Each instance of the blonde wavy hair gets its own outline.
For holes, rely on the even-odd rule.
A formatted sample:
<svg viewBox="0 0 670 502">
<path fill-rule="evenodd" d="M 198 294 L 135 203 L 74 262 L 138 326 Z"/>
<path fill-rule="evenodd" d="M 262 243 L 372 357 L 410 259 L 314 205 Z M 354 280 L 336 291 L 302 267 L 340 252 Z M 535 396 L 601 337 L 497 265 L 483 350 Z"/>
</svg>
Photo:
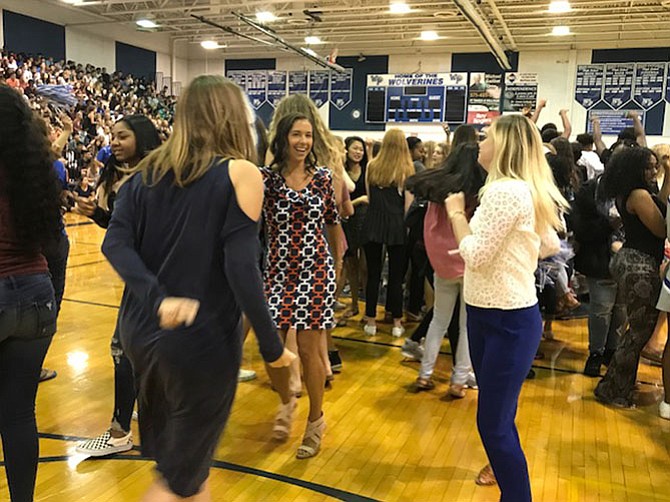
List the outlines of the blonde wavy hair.
<svg viewBox="0 0 670 502">
<path fill-rule="evenodd" d="M 313 150 L 320 164 L 327 167 L 337 174 L 341 171 L 344 160 L 344 150 L 341 141 L 334 135 L 324 123 L 315 104 L 307 95 L 295 94 L 283 98 L 276 107 L 269 129 L 269 140 L 271 145 L 276 135 L 278 122 L 285 116 L 291 113 L 297 113 L 306 116 L 313 125 Z"/>
<path fill-rule="evenodd" d="M 505 179 L 521 180 L 527 183 L 530 189 L 535 209 L 535 229 L 538 234 L 544 233 L 549 227 L 559 230 L 564 230 L 560 215 L 570 207 L 557 187 L 543 151 L 542 139 L 535 125 L 523 115 L 506 115 L 493 122 L 488 131 L 488 137 L 493 143 L 493 157 L 489 169 L 486 183 L 482 190 L 483 193 L 493 182 Z"/>
<path fill-rule="evenodd" d="M 400 129 L 394 128 L 389 130 L 385 133 L 379 153 L 369 163 L 367 169 L 367 180 L 369 184 L 382 187 L 386 187 L 394 185 L 402 189 L 406 180 L 409 176 L 413 175 L 415 171 L 411 156 L 404 133 Z"/>
<path fill-rule="evenodd" d="M 256 161 L 256 151 L 252 129 L 254 116 L 250 113 L 248 103 L 241 88 L 231 81 L 221 76 L 204 75 L 196 78 L 182 93 L 177 103 L 173 131 L 167 141 L 146 156 L 131 172 L 141 172 L 145 183 L 156 184 L 170 172 L 173 172 L 175 185 L 182 187 L 189 185 L 204 175 L 209 169 L 215 157 Z"/>
</svg>

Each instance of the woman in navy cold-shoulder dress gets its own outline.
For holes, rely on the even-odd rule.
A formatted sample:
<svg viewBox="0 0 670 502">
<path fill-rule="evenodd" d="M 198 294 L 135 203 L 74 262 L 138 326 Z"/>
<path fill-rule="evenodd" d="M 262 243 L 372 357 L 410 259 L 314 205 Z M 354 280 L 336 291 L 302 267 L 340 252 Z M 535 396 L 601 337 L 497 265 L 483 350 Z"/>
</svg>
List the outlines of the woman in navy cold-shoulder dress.
<svg viewBox="0 0 670 502">
<path fill-rule="evenodd" d="M 263 358 L 274 368 L 285 367 L 295 356 L 284 350 L 265 303 L 259 265 L 258 221 L 262 209 L 263 183 L 257 168 L 245 159 L 255 158 L 248 109 L 241 89 L 222 77 L 204 76 L 196 78 L 179 100 L 172 137 L 139 164 L 134 175 L 120 189 L 102 250 L 126 284 L 119 315 L 119 328 L 122 344 L 133 366 L 138 387 L 139 417 L 143 453 L 156 459 L 159 478 L 145 495 L 145 500 L 177 500 L 198 495 L 197 501 L 211 500 L 206 485 L 213 453 L 228 418 L 236 388 L 242 345 L 240 315 L 243 310 L 254 328 Z"/>
</svg>

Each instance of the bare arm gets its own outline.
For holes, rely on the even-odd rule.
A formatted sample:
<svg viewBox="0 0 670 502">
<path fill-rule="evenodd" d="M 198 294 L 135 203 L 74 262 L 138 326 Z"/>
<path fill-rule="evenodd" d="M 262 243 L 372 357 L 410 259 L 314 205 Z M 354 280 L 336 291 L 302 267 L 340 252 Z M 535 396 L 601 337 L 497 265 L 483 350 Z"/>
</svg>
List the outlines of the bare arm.
<svg viewBox="0 0 670 502">
<path fill-rule="evenodd" d="M 562 109 L 559 113 L 562 121 L 563 129 L 562 137 L 569 139 L 572 132 L 572 127 L 568 115 L 568 109 Z"/>
<path fill-rule="evenodd" d="M 60 119 L 63 125 L 63 129 L 61 133 L 57 139 L 52 143 L 52 149 L 59 155 L 60 155 L 68 140 L 73 130 L 73 125 L 71 119 L 66 115 L 62 115 Z"/>
<path fill-rule="evenodd" d="M 626 207 L 629 212 L 638 216 L 642 223 L 657 237 L 662 238 L 666 238 L 666 227 L 664 218 L 660 211 L 654 202 L 651 195 L 647 190 L 641 189 L 637 189 L 632 191 L 626 202 Z"/>
<path fill-rule="evenodd" d="M 599 117 L 593 116 L 591 120 L 593 127 L 593 132 L 594 144 L 599 157 L 607 148 L 605 144 L 602 139 L 602 134 L 601 130 Z"/>
<path fill-rule="evenodd" d="M 664 177 L 663 184 L 661 188 L 658 196 L 660 200 L 663 204 L 667 205 L 670 194 L 670 158 L 666 157 L 659 159 L 661 167 L 664 171 Z"/>
<path fill-rule="evenodd" d="M 531 118 L 532 122 L 537 124 L 540 114 L 542 110 L 546 105 L 547 101 L 545 99 L 541 99 L 538 103 L 538 104 Z"/>
<path fill-rule="evenodd" d="M 639 114 L 635 112 L 630 112 L 626 115 L 633 120 L 633 124 L 634 130 L 636 137 L 636 141 L 640 146 L 645 147 L 647 146 L 646 133 L 641 121 Z"/>
</svg>

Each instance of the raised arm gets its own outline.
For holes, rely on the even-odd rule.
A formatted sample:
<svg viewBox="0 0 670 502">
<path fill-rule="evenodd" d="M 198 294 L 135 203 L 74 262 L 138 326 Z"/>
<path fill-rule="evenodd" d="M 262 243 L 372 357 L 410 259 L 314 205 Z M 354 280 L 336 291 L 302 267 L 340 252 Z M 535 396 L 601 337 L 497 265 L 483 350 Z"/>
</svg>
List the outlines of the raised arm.
<svg viewBox="0 0 670 502">
<path fill-rule="evenodd" d="M 639 146 L 646 147 L 647 145 L 646 137 L 646 133 L 639 114 L 635 111 L 631 111 L 627 113 L 627 117 L 633 119 L 633 126 L 636 137 L 636 141 Z"/>
<path fill-rule="evenodd" d="M 531 118 L 531 121 L 537 124 L 542 109 L 546 107 L 547 101 L 546 99 L 541 99 L 538 103 L 536 108 Z"/>
<path fill-rule="evenodd" d="M 562 121 L 563 129 L 562 137 L 569 139 L 572 133 L 572 127 L 568 115 L 568 109 L 562 109 L 559 113 Z"/>
<path fill-rule="evenodd" d="M 596 153 L 600 156 L 607 148 L 602 138 L 602 134 L 599 117 L 594 115 L 591 118 L 593 128 L 593 132 L 594 144 L 596 149 Z"/>
</svg>

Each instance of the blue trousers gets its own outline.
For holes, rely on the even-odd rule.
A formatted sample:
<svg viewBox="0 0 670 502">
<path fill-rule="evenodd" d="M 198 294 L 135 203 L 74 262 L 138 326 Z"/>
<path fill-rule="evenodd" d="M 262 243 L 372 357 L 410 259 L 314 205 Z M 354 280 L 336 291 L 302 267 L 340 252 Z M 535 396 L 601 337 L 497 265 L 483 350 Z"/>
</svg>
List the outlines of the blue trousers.
<svg viewBox="0 0 670 502">
<path fill-rule="evenodd" d="M 520 444 L 515 422 L 518 399 L 522 385 L 532 365 L 542 334 L 542 320 L 538 306 L 515 310 L 484 309 L 467 305 L 468 338 L 472 364 L 479 388 L 477 419 L 478 430 L 501 491 L 501 502 L 526 502 L 532 499 L 526 459 Z"/>
</svg>

